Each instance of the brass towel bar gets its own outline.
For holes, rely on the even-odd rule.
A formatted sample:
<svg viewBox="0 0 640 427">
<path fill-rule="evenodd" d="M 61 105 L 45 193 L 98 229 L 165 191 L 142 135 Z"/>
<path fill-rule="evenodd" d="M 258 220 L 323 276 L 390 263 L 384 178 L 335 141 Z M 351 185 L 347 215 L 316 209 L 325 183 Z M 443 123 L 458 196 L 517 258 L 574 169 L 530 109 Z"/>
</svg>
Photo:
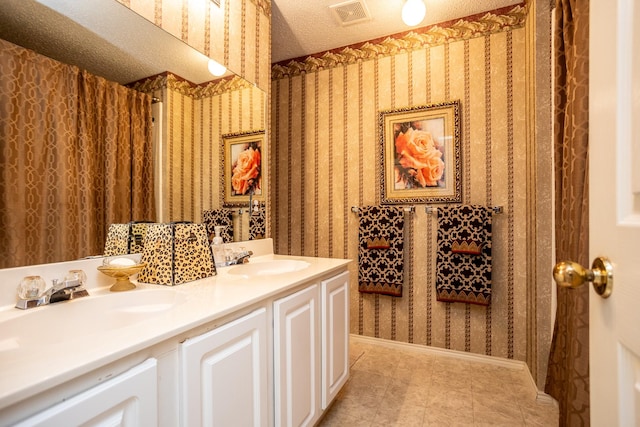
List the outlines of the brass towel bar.
<svg viewBox="0 0 640 427">
<path fill-rule="evenodd" d="M 404 211 L 406 212 L 413 213 L 415 212 L 415 206 L 407 206 L 409 207 L 404 207 Z M 357 213 L 360 211 L 360 210 L 358 206 L 352 206 L 351 209 L 352 212 Z"/>
<path fill-rule="evenodd" d="M 491 209 L 494 214 L 501 214 L 505 212 L 503 206 L 493 206 Z M 425 212 L 428 214 L 432 214 L 437 212 L 437 207 L 433 206 L 425 206 Z M 404 212 L 414 213 L 416 209 L 415 206 L 404 207 Z M 351 206 L 351 212 L 358 213 L 360 209 L 356 206 Z"/>
<path fill-rule="evenodd" d="M 500 214 L 504 213 L 504 209 L 503 206 L 494 206 L 491 208 L 494 214 Z M 424 211 L 428 214 L 432 214 L 437 212 L 437 207 L 433 206 L 426 206 Z"/>
</svg>

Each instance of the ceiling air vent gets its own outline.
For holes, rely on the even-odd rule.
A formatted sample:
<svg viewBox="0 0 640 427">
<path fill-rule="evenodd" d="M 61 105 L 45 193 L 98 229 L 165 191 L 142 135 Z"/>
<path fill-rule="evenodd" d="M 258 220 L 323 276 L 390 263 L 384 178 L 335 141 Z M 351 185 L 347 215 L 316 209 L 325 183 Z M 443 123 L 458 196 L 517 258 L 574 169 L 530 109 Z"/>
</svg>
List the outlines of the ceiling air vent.
<svg viewBox="0 0 640 427">
<path fill-rule="evenodd" d="M 371 19 L 369 11 L 364 0 L 352 0 L 329 6 L 336 19 L 340 25 L 345 26 L 367 21 Z"/>
</svg>

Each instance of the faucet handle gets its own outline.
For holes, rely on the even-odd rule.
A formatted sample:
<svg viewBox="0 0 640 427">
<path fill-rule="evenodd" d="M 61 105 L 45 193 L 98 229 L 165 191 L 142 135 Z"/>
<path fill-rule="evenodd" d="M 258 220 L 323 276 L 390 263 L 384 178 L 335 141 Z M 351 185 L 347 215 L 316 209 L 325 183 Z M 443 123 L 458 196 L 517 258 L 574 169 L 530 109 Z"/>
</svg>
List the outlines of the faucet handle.
<svg viewBox="0 0 640 427">
<path fill-rule="evenodd" d="M 18 287 L 18 296 L 22 299 L 32 299 L 40 297 L 44 292 L 46 288 L 46 284 L 44 280 L 41 276 L 35 275 L 33 276 L 27 276 L 22 279 Z"/>
<path fill-rule="evenodd" d="M 67 283 L 67 287 L 83 286 L 87 283 L 87 278 L 86 273 L 82 270 L 70 270 L 67 274 L 64 279 L 65 283 Z"/>
</svg>

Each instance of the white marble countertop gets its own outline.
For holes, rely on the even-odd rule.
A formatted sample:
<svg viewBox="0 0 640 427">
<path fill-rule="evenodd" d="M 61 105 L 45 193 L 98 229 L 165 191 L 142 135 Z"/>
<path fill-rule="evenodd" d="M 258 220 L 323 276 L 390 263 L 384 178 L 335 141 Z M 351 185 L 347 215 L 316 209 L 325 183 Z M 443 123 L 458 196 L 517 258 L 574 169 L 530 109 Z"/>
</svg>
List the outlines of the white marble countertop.
<svg viewBox="0 0 640 427">
<path fill-rule="evenodd" d="M 110 298 L 124 293 L 110 293 L 107 286 L 89 288 L 90 296 L 80 299 L 27 310 L 20 310 L 7 306 L 0 308 L 0 325 L 5 324 L 5 328 L 0 328 L 0 411 L 29 397 L 62 384 L 72 379 L 205 324 L 252 306 L 304 283 L 345 268 L 350 260 L 286 256 L 268 254 L 252 257 L 250 264 L 276 259 L 303 260 L 310 264 L 307 268 L 294 272 L 250 278 L 229 274 L 230 267 L 219 268 L 217 276 L 171 287 L 158 285 L 139 284 L 136 289 L 128 292 L 164 292 L 166 296 L 175 292 L 176 304 L 160 313 L 152 313 L 148 316 L 143 315 L 117 326 L 100 324 L 100 312 L 86 314 L 81 318 L 65 317 L 64 311 L 73 312 L 71 305 L 80 304 L 89 298 Z M 44 334 L 44 342 L 21 344 L 21 322 L 14 321 L 47 310 L 56 310 L 55 321 L 40 325 L 43 330 L 31 335 Z"/>
</svg>

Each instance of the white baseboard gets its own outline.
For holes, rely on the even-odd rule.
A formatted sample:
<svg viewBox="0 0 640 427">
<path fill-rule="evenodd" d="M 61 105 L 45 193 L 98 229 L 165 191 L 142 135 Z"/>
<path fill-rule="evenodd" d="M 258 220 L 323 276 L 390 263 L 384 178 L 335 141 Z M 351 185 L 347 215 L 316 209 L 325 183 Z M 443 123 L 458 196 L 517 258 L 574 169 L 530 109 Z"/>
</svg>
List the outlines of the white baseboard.
<svg viewBox="0 0 640 427">
<path fill-rule="evenodd" d="M 538 390 L 537 393 L 536 399 L 538 403 L 553 405 L 557 407 L 559 406 L 559 405 L 556 399 L 542 391 Z"/>
</svg>

